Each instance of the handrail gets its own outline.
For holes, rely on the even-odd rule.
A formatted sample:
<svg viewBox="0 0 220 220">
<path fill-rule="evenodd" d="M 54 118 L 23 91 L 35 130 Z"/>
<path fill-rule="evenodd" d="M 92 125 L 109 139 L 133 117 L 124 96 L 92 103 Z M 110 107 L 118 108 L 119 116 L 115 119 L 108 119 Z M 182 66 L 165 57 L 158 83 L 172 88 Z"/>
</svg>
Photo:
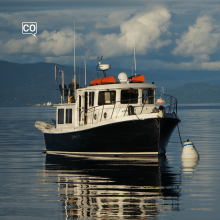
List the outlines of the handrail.
<svg viewBox="0 0 220 220">
<path fill-rule="evenodd" d="M 177 99 L 173 96 L 164 94 L 162 95 L 158 95 L 161 97 L 162 96 L 166 96 L 171 98 L 170 102 L 170 105 L 165 108 L 170 107 L 170 112 L 171 114 L 171 110 L 172 104 L 174 108 L 173 111 L 174 113 L 175 111 L 177 115 Z M 172 102 L 172 98 L 173 99 L 175 100 L 173 104 L 171 102 Z"/>
<path fill-rule="evenodd" d="M 168 104 L 170 105 L 163 108 L 167 108 L 169 107 L 170 109 L 170 106 L 174 105 L 176 111 L 177 113 L 177 100 L 174 96 L 163 94 L 164 95 L 160 95 L 148 96 L 147 98 L 157 97 L 166 96 L 172 98 L 176 99 L 175 100 L 175 102 L 171 104 Z M 103 106 L 108 106 L 112 104 L 107 104 L 105 105 L 101 105 L 93 106 L 85 110 L 82 110 L 81 113 L 85 111 L 90 111 L 92 109 Z M 129 100 L 127 101 L 141 99 L 144 97 L 139 97 L 137 98 L 123 100 L 126 101 Z M 126 102 L 127 106 L 131 104 L 139 104 L 137 103 L 129 103 L 131 102 L 127 103 Z M 115 101 L 113 105 L 114 105 L 115 108 L 116 103 L 120 102 L 122 101 Z M 152 104 L 150 103 L 142 103 L 143 105 L 148 104 Z M 124 104 L 122 103 L 121 103 L 122 105 Z M 153 104 L 155 104 L 154 102 Z"/>
<path fill-rule="evenodd" d="M 173 113 L 177 114 L 177 100 L 174 96 L 163 94 L 164 95 L 159 95 L 147 96 L 146 98 L 142 97 L 137 97 L 137 98 L 122 100 L 124 101 L 128 101 L 125 111 L 124 116 L 126 115 L 127 110 L 129 106 L 130 105 L 135 104 L 133 105 L 138 104 L 138 100 L 137 103 L 131 103 L 132 100 L 137 100 L 141 99 L 145 101 L 142 101 L 143 106 L 139 115 L 141 115 L 143 111 L 145 105 L 151 104 L 149 103 L 146 103 L 147 99 L 152 98 L 154 98 L 154 103 L 151 103 L 154 104 L 155 106 L 155 99 L 156 97 L 160 97 L 164 96 L 166 97 L 170 97 L 170 103 L 166 105 L 168 106 L 163 106 L 165 110 L 165 112 L 169 113 Z M 100 121 L 102 121 L 102 117 L 104 110 L 105 107 L 110 105 L 112 104 L 106 104 L 108 105 L 103 105 L 93 106 L 85 110 L 81 110 L 80 113 L 81 114 L 84 112 L 93 112 L 93 116 L 94 116 L 95 108 L 100 107 L 102 106 L 103 107 L 99 110 L 102 110 L 101 118 Z M 121 101 L 114 101 L 114 102 L 111 115 L 110 119 L 112 119 L 115 109 L 115 107 L 117 103 L 121 103 Z M 133 106 L 136 107 L 140 107 L 142 106 Z M 156 105 L 155 108 L 157 108 Z M 79 107 L 78 109 L 80 110 Z M 93 119 L 92 122 L 93 124 Z"/>
</svg>

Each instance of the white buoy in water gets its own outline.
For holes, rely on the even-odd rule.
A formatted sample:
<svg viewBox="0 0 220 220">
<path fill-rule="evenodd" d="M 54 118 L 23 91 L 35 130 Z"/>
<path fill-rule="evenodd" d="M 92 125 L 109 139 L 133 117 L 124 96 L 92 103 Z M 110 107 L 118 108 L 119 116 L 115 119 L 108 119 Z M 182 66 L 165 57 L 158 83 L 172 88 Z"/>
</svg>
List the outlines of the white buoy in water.
<svg viewBox="0 0 220 220">
<path fill-rule="evenodd" d="M 191 159 L 193 158 L 199 160 L 199 155 L 193 143 L 194 142 L 192 142 L 188 139 L 183 145 L 183 149 L 181 157 L 183 159 Z"/>
</svg>

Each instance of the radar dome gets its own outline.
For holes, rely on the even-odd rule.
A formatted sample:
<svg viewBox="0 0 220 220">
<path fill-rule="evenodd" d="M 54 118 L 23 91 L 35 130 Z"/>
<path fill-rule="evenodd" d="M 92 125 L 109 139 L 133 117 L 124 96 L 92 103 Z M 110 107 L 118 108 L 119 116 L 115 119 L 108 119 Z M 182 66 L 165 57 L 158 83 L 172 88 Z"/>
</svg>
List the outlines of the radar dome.
<svg viewBox="0 0 220 220">
<path fill-rule="evenodd" d="M 121 83 L 127 83 L 128 81 L 128 77 L 126 73 L 125 72 L 121 72 L 118 76 L 118 81 Z"/>
</svg>

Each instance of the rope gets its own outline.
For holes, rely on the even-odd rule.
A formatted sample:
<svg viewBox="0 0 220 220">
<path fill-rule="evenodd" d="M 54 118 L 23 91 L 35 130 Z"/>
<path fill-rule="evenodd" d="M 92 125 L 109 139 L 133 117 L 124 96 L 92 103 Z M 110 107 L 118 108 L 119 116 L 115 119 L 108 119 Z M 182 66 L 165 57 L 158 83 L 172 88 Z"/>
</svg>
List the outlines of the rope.
<svg viewBox="0 0 220 220">
<path fill-rule="evenodd" d="M 179 134 L 180 142 L 183 148 L 183 143 L 182 142 L 179 128 L 178 123 L 177 117 L 175 112 L 172 113 L 175 115 L 177 122 L 178 134 Z"/>
<path fill-rule="evenodd" d="M 181 142 L 173 142 L 165 140 L 164 141 L 171 143 L 183 143 Z"/>
<path fill-rule="evenodd" d="M 178 124 L 178 120 L 176 115 L 174 111 L 173 114 L 174 114 L 177 121 L 177 125 L 179 137 L 180 141 L 178 142 L 173 142 L 165 140 L 163 140 L 169 143 L 181 143 L 181 144 L 183 148 L 183 143 L 181 139 L 181 136 Z M 136 115 L 138 114 L 135 114 L 139 120 L 141 119 Z M 163 149 L 165 152 L 166 154 L 166 151 L 163 147 Z M 160 124 L 160 121 L 159 122 Z M 160 125 L 159 124 L 159 126 L 160 126 Z M 160 135 L 159 134 L 159 136 L 160 136 Z"/>
<path fill-rule="evenodd" d="M 178 142 L 173 142 L 166 140 L 162 140 L 167 142 L 170 143 L 181 143 L 181 144 L 183 148 L 183 142 L 182 142 L 179 128 L 178 124 L 178 120 L 176 115 L 174 111 L 173 114 L 174 114 L 177 121 L 177 125 L 179 137 L 180 141 Z"/>
</svg>

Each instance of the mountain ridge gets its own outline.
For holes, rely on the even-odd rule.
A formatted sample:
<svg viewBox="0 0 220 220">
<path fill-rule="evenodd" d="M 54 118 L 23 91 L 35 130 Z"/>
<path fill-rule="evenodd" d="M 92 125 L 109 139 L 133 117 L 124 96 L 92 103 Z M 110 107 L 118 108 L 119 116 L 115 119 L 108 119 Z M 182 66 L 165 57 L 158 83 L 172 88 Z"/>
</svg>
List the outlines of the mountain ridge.
<svg viewBox="0 0 220 220">
<path fill-rule="evenodd" d="M 55 63 L 43 63 L 45 62 L 23 64 L 4 61 L 0 61 L 1 80 L 0 81 L 0 107 L 13 107 L 26 106 L 29 104 L 41 104 L 46 103 L 49 101 L 53 103 L 58 103 L 60 99 L 60 92 L 57 85 L 61 84 L 61 78 L 57 72 L 58 83 L 55 85 L 54 68 Z M 175 77 L 170 74 L 166 74 L 167 71 L 149 71 L 140 70 L 136 73 L 144 75 L 147 83 L 155 82 L 158 88 L 157 90 L 157 94 L 161 93 L 160 88 L 164 87 L 166 93 L 177 97 L 179 103 L 207 103 L 220 102 L 218 95 L 220 91 L 219 89 L 220 85 L 213 85 L 204 81 L 202 77 L 200 82 L 191 82 L 192 78 L 182 77 L 180 74 Z M 65 84 L 68 86 L 71 82 L 74 75 L 74 67 L 72 66 L 58 64 L 58 67 L 64 71 L 65 79 Z M 84 68 L 76 68 L 77 81 L 83 88 L 85 85 Z M 90 81 L 97 78 L 96 67 L 95 65 L 92 72 L 91 65 L 87 70 L 87 87 Z M 123 71 L 121 68 L 113 68 L 106 72 L 108 76 L 113 75 L 117 82 L 117 75 Z M 124 70 L 129 76 L 132 75 L 132 71 L 127 69 Z M 211 77 L 218 77 L 218 73 L 213 73 Z M 203 77 L 207 77 L 208 72 L 206 73 L 203 72 Z M 101 78 L 103 76 L 99 74 Z M 80 74 L 80 80 L 78 79 Z"/>
</svg>

